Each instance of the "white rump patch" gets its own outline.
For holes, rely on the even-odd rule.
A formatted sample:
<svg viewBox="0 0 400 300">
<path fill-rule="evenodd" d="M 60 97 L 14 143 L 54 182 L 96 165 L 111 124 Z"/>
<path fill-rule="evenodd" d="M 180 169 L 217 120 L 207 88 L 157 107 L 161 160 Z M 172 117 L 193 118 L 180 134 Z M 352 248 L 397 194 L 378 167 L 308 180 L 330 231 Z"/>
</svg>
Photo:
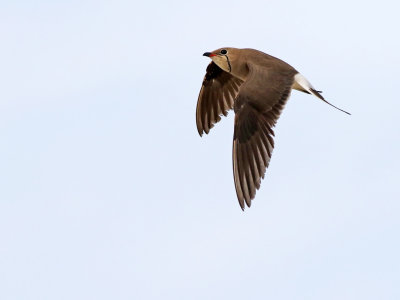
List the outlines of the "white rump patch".
<svg viewBox="0 0 400 300">
<path fill-rule="evenodd" d="M 311 84 L 304 76 L 299 73 L 294 76 L 294 82 L 291 88 L 302 91 L 306 91 L 312 94 L 314 94 L 311 89 L 313 89 L 315 90 Z"/>
</svg>

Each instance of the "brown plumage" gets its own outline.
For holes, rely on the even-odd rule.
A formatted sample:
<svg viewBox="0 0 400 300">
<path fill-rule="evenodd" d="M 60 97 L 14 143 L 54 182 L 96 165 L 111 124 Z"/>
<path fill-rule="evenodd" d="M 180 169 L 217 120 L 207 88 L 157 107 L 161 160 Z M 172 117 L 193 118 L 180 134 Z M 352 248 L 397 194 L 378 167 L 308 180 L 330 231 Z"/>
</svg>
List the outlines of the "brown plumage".
<svg viewBox="0 0 400 300">
<path fill-rule="evenodd" d="M 221 115 L 226 116 L 228 111 L 233 108 L 235 113 L 235 119 L 233 143 L 233 169 L 235 186 L 240 208 L 245 209 L 245 202 L 249 208 L 255 196 L 256 190 L 260 188 L 261 181 L 269 164 L 274 146 L 274 133 L 272 129 L 275 125 L 293 89 L 312 94 L 331 105 L 311 85 L 301 74 L 288 64 L 279 59 L 259 51 L 251 49 L 222 48 L 211 52 L 207 52 L 203 55 L 210 57 L 212 61 L 207 68 L 197 103 L 196 118 L 197 128 L 200 135 L 204 132 L 208 134 L 211 128 L 221 119 Z"/>
</svg>

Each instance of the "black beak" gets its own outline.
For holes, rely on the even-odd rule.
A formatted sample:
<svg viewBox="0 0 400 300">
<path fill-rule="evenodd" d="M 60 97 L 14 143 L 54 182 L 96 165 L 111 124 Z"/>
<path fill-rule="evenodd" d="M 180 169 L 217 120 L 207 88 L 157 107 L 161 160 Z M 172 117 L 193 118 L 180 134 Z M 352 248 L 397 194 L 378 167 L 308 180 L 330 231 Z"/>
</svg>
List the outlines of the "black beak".
<svg viewBox="0 0 400 300">
<path fill-rule="evenodd" d="M 211 54 L 210 52 L 206 52 L 202 55 L 205 56 L 209 57 Z"/>
</svg>

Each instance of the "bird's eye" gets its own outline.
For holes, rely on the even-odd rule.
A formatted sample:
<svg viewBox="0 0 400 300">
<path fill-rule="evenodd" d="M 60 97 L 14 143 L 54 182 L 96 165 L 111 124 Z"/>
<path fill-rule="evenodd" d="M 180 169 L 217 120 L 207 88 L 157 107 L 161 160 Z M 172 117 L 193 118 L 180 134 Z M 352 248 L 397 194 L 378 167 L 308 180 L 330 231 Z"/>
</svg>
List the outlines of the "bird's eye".
<svg viewBox="0 0 400 300">
<path fill-rule="evenodd" d="M 219 52 L 224 55 L 227 54 L 227 50 L 223 49 Z"/>
</svg>

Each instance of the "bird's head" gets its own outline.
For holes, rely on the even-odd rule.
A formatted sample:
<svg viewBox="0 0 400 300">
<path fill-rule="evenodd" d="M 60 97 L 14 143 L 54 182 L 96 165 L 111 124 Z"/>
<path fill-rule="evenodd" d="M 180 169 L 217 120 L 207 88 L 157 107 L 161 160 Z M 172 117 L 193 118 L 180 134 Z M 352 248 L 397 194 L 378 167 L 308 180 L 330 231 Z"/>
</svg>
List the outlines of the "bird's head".
<svg viewBox="0 0 400 300">
<path fill-rule="evenodd" d="M 239 53 L 240 49 L 225 47 L 226 48 L 222 48 L 212 51 L 214 52 L 205 52 L 202 56 L 206 56 L 213 60 L 213 62 L 219 66 L 222 69 L 227 72 L 232 73 L 233 70 L 234 72 L 234 68 L 233 64 L 236 60 L 239 55 Z"/>
</svg>

